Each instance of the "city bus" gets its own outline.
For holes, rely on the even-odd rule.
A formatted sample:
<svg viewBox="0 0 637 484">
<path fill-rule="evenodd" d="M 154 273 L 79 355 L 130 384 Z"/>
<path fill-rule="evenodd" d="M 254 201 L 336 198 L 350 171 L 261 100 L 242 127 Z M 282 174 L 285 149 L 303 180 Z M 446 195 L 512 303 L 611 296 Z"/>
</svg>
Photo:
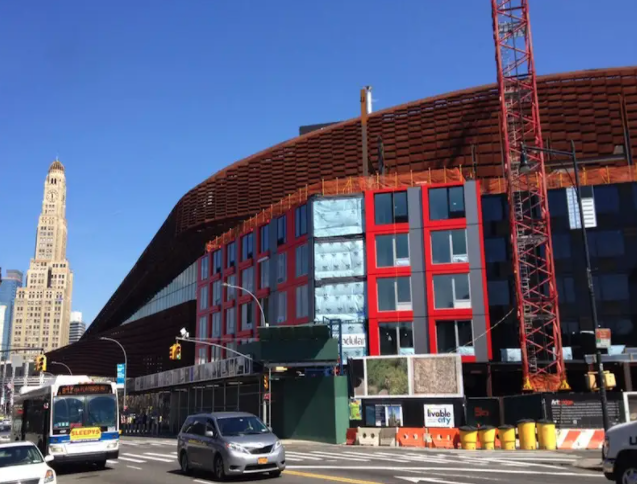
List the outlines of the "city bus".
<svg viewBox="0 0 637 484">
<path fill-rule="evenodd" d="M 85 376 L 57 376 L 53 382 L 36 387 L 26 387 L 14 398 L 12 429 L 12 441 L 31 441 L 45 454 L 53 457 L 53 464 L 82 463 L 94 463 L 100 468 L 104 468 L 108 459 L 118 459 L 119 449 L 119 417 L 117 391 L 117 385 L 112 382 L 96 382 Z"/>
</svg>

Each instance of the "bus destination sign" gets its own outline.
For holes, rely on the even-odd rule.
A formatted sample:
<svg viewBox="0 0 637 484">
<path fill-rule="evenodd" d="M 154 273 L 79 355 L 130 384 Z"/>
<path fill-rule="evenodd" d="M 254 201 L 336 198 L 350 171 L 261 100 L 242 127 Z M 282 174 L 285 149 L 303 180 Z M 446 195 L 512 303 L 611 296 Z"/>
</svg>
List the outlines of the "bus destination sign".
<svg viewBox="0 0 637 484">
<path fill-rule="evenodd" d="M 64 395 L 80 395 L 103 394 L 112 394 L 112 387 L 107 384 L 81 384 L 79 385 L 72 385 L 60 386 L 57 394 L 61 396 Z"/>
</svg>

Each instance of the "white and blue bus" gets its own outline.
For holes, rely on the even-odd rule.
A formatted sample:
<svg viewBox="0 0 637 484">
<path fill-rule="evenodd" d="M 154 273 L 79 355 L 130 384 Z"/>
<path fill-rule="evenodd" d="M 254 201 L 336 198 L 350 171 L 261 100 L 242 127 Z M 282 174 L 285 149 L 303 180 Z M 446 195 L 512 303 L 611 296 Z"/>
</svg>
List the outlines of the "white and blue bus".
<svg viewBox="0 0 637 484">
<path fill-rule="evenodd" d="M 94 463 L 102 469 L 108 460 L 118 458 L 119 450 L 119 415 L 116 383 L 110 382 L 96 382 L 85 376 L 57 376 L 54 382 L 37 387 L 25 388 L 14 398 L 12 429 L 12 436 L 14 441 L 32 441 L 44 454 L 54 457 L 53 464 L 80 463 Z"/>
</svg>

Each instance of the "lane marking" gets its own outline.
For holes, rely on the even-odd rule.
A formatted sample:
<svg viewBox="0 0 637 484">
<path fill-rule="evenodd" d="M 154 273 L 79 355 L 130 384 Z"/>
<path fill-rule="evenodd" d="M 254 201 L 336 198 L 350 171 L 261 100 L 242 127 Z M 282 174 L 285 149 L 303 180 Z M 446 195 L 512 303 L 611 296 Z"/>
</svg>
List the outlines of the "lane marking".
<svg viewBox="0 0 637 484">
<path fill-rule="evenodd" d="M 286 461 L 295 462 L 303 462 L 303 459 L 297 458 L 288 457 L 287 454 L 285 459 Z"/>
<path fill-rule="evenodd" d="M 286 469 L 334 470 L 375 470 L 394 471 L 398 472 L 411 470 L 416 471 L 430 471 L 443 472 L 447 471 L 464 472 L 468 471 L 480 473 L 494 473 L 522 475 L 520 474 L 550 476 L 567 476 L 590 477 L 600 478 L 600 474 L 590 474 L 574 472 L 545 472 L 530 470 L 519 470 L 496 468 L 478 468 L 456 467 L 449 468 L 441 467 L 421 467 L 369 466 L 333 466 L 315 465 L 296 466 L 288 466 Z"/>
<path fill-rule="evenodd" d="M 212 481 L 209 481 L 197 479 L 193 479 L 193 483 L 194 482 L 201 484 L 216 484 Z"/>
<path fill-rule="evenodd" d="M 127 468 L 129 468 L 137 470 L 142 470 L 142 468 L 134 466 L 128 465 L 127 464 Z"/>
<path fill-rule="evenodd" d="M 416 477 L 407 477 L 395 476 L 396 479 L 406 480 L 406 481 L 414 483 L 424 482 L 428 482 L 438 484 L 471 484 L 465 482 L 455 481 L 451 481 L 446 479 L 438 478 Z"/>
<path fill-rule="evenodd" d="M 451 474 L 444 472 L 440 472 L 428 471 L 428 474 L 438 474 L 443 475 L 449 477 L 453 477 L 468 478 L 467 474 Z M 491 482 L 496 481 L 500 481 L 503 479 L 496 478 L 489 476 L 490 477 L 476 476 L 471 476 L 471 479 L 476 480 L 486 480 Z M 418 471 L 407 470 L 406 472 L 414 473 L 418 474 Z"/>
<path fill-rule="evenodd" d="M 115 460 L 107 460 L 107 463 L 110 464 L 117 464 L 119 463 Z"/>
<path fill-rule="evenodd" d="M 122 460 L 137 463 L 144 463 L 147 461 L 143 460 L 142 460 L 130 458 L 120 456 L 120 457 L 117 458 L 120 460 Z"/>
<path fill-rule="evenodd" d="M 287 475 L 311 478 L 320 479 L 328 481 L 341 482 L 351 484 L 383 484 L 378 482 L 355 479 L 326 475 L 310 473 L 294 471 L 290 471 L 286 469 L 283 473 Z"/>
<path fill-rule="evenodd" d="M 448 464 L 452 464 L 453 462 L 445 458 L 432 457 L 428 455 L 403 454 L 402 454 L 399 456 L 404 459 L 408 459 L 413 462 L 433 463 Z M 378 453 L 378 455 L 391 457 L 393 454 L 389 452 L 382 453 Z"/>
</svg>

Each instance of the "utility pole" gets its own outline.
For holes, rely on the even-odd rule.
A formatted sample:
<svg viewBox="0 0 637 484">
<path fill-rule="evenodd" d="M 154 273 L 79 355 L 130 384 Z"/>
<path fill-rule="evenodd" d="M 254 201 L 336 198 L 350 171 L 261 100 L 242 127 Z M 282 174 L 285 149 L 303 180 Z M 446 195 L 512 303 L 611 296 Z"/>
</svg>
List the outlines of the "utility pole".
<svg viewBox="0 0 637 484">
<path fill-rule="evenodd" d="M 371 112 L 371 86 L 366 86 L 360 90 L 361 123 L 362 138 L 362 175 L 366 178 L 369 174 L 368 145 L 368 135 L 367 128 L 368 116 Z"/>
</svg>

